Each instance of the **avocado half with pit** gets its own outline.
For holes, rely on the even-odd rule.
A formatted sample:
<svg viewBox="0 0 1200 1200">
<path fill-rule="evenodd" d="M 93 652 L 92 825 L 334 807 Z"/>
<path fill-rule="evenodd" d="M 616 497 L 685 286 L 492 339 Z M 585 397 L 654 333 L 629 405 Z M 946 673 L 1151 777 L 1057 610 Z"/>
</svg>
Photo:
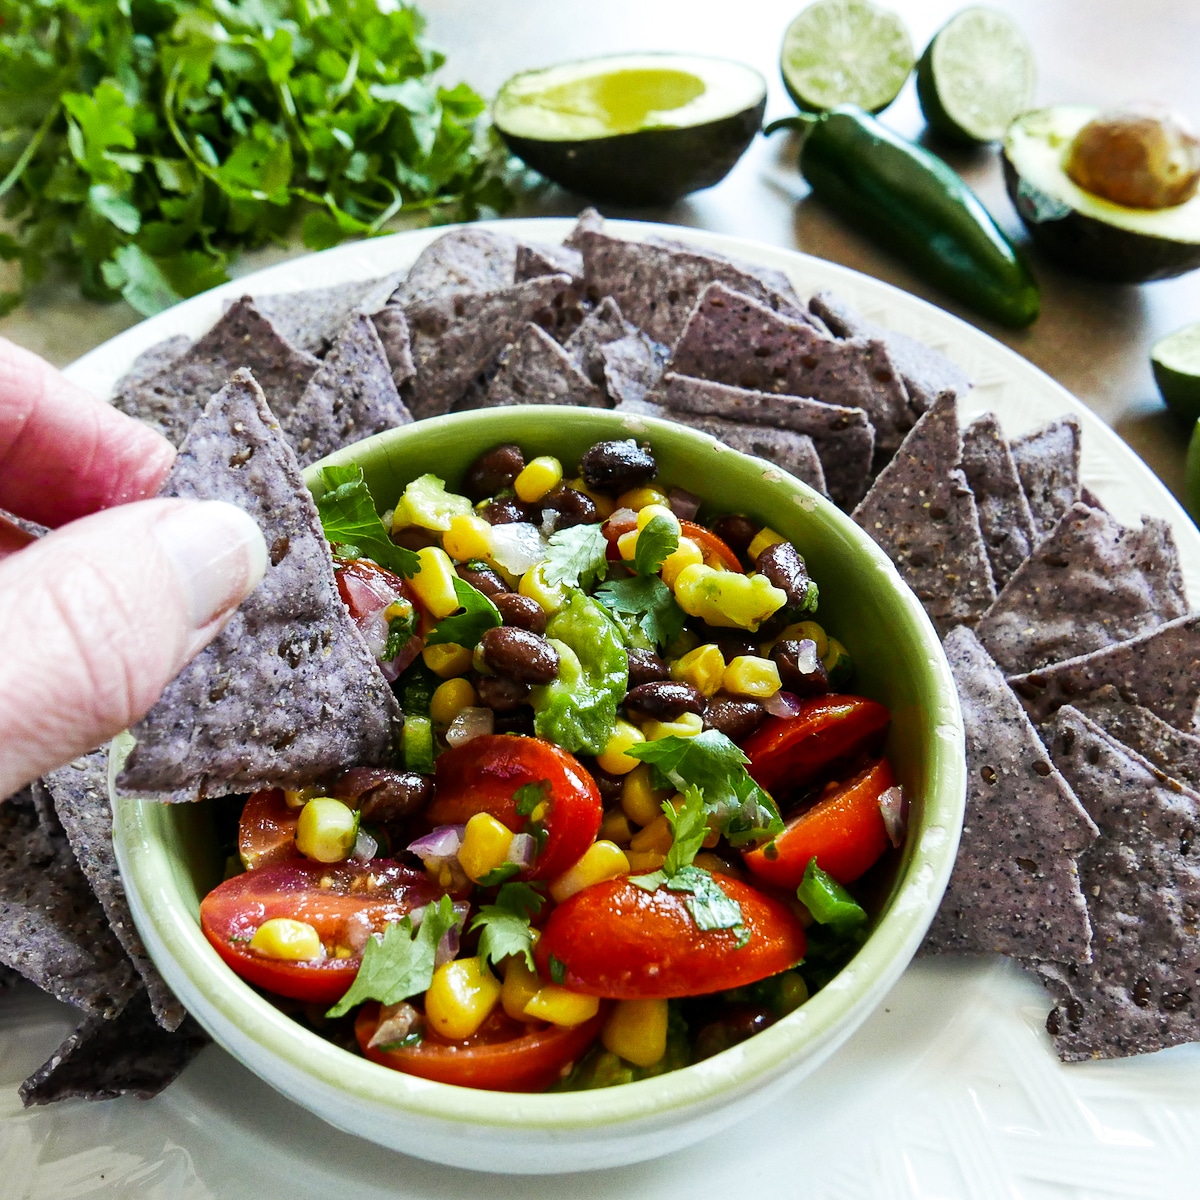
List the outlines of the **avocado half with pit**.
<svg viewBox="0 0 1200 1200">
<path fill-rule="evenodd" d="M 638 54 L 596 58 L 518 74 L 503 85 L 493 106 L 493 123 L 510 150 L 526 164 L 560 185 L 594 199 L 627 204 L 666 203 L 720 181 L 740 158 L 760 128 L 766 100 L 766 82 L 757 71 L 743 64 L 718 58 L 671 54 Z"/>
<path fill-rule="evenodd" d="M 1100 112 L 1088 106 L 1059 105 L 1027 113 L 1016 119 L 1004 138 L 1004 170 L 1009 195 L 1035 243 L 1050 257 L 1087 276 L 1114 282 L 1142 282 L 1173 277 L 1200 267 L 1200 195 L 1170 208 L 1129 208 L 1082 189 L 1068 176 L 1064 165 L 1075 135 Z"/>
</svg>

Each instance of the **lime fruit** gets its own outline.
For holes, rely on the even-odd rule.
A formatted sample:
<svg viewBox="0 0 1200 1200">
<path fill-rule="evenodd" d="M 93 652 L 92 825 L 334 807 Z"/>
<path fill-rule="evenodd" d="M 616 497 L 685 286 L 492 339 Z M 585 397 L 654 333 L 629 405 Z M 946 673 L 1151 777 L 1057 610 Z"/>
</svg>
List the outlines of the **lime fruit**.
<svg viewBox="0 0 1200 1200">
<path fill-rule="evenodd" d="M 1186 463 L 1185 492 L 1187 507 L 1194 521 L 1200 526 L 1200 421 L 1198 421 L 1191 438 Z"/>
<path fill-rule="evenodd" d="M 979 6 L 964 9 L 949 20 L 930 42 L 917 65 L 917 90 L 921 109 L 930 128 L 949 140 L 970 143 L 986 143 L 1001 139 L 1014 119 L 1031 105 L 1036 84 L 1036 69 L 1030 45 L 1017 25 L 1003 12 Z"/>
<path fill-rule="evenodd" d="M 1164 401 L 1171 412 L 1181 423 L 1190 428 L 1200 419 L 1200 321 L 1173 332 L 1156 341 L 1151 350 L 1151 364 L 1155 380 Z"/>
<path fill-rule="evenodd" d="M 915 56 L 910 36 L 897 14 L 864 0 L 817 0 L 791 22 L 784 37 L 781 55 L 781 71 L 785 85 L 798 107 L 810 111 L 825 111 L 844 104 L 853 104 L 876 114 L 895 99 L 912 70 Z"/>
</svg>

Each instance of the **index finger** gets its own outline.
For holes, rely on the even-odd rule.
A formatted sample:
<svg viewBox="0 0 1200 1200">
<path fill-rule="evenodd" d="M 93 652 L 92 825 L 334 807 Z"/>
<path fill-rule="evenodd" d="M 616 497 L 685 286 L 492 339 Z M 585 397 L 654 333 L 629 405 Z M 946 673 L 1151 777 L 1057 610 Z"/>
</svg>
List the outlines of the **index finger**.
<svg viewBox="0 0 1200 1200">
<path fill-rule="evenodd" d="M 84 391 L 36 355 L 0 337 L 0 508 L 53 527 L 116 504 L 154 496 L 174 459 L 176 450 L 161 435 Z"/>
</svg>

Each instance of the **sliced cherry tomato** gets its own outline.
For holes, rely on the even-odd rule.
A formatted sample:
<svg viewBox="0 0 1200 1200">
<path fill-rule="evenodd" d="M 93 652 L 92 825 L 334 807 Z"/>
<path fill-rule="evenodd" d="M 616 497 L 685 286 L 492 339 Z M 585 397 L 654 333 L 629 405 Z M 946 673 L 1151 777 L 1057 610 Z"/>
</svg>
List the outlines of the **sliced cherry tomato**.
<svg viewBox="0 0 1200 1200">
<path fill-rule="evenodd" d="M 269 991 L 302 1000 L 333 1003 L 350 987 L 361 963 L 361 952 L 368 936 L 413 910 L 437 900 L 440 894 L 423 872 L 380 858 L 367 863 L 321 864 L 305 860 L 253 870 L 223 882 L 203 899 L 200 910 L 202 931 L 223 959 L 242 978 Z M 266 920 L 280 917 L 301 920 L 315 927 L 326 952 L 322 959 L 312 962 L 291 962 L 269 958 L 249 950 L 249 940 Z"/>
<path fill-rule="evenodd" d="M 732 929 L 700 930 L 686 904 L 688 896 L 662 887 L 650 893 L 624 877 L 587 887 L 553 910 L 534 951 L 542 977 L 555 978 L 550 956 L 563 966 L 562 982 L 574 991 L 614 999 L 661 999 L 698 995 L 744 986 L 791 967 L 804 957 L 807 942 L 800 922 L 785 905 L 750 886 L 725 876 L 713 876 L 721 890 L 740 905 L 748 939 L 739 947 L 739 934 Z"/>
<path fill-rule="evenodd" d="M 478 812 L 487 812 L 514 832 L 522 832 L 531 824 L 545 830 L 546 840 L 532 866 L 520 874 L 523 879 L 552 879 L 575 863 L 595 840 L 603 814 L 600 794 L 592 777 L 572 755 L 547 741 L 527 736 L 484 735 L 443 753 L 436 761 L 436 797 L 423 815 L 431 826 L 463 824 Z M 545 784 L 545 813 L 526 815 L 517 811 L 516 791 L 526 784 Z"/>
<path fill-rule="evenodd" d="M 424 638 L 436 622 L 420 603 L 414 590 L 402 577 L 369 560 L 358 559 L 337 563 L 335 572 L 340 596 L 376 657 L 383 653 L 388 635 L 388 624 L 384 617 L 385 609 L 399 598 L 404 598 L 414 605 L 418 614 L 418 626 L 396 657 L 380 665 L 389 681 L 394 681 L 416 658 L 424 647 Z"/>
<path fill-rule="evenodd" d="M 364 1055 L 372 1061 L 403 1072 L 439 1082 L 466 1087 L 515 1092 L 541 1092 L 558 1080 L 595 1040 L 607 1015 L 603 1008 L 594 1019 L 574 1027 L 543 1026 L 533 1027 L 509 1018 L 501 1009 L 495 1010 L 473 1037 L 459 1042 L 448 1042 L 431 1033 L 415 1046 L 387 1050 L 368 1046 L 379 1022 L 379 1006 L 373 1003 L 362 1006 L 355 1024 L 355 1034 Z"/>
<path fill-rule="evenodd" d="M 689 521 L 681 521 L 681 536 L 689 538 L 697 543 L 700 547 L 706 564 L 715 568 L 722 568 L 739 573 L 745 573 L 736 554 L 722 539 L 705 527 Z"/>
<path fill-rule="evenodd" d="M 744 862 L 757 877 L 780 888 L 795 889 L 801 882 L 809 860 L 815 857 L 818 866 L 843 885 L 857 879 L 882 856 L 891 843 L 879 805 L 880 794 L 896 784 L 894 775 L 887 759 L 881 759 L 817 801 L 813 807 L 789 820 L 785 828 L 772 842 L 744 854 Z"/>
<path fill-rule="evenodd" d="M 282 789 L 270 789 L 254 793 L 245 803 L 239 823 L 239 854 L 244 868 L 251 870 L 303 858 L 294 841 L 300 809 L 288 807 Z"/>
<path fill-rule="evenodd" d="M 880 746 L 890 723 L 890 713 L 884 705 L 864 697 L 833 694 L 806 700 L 799 715 L 792 717 L 768 717 L 741 746 L 749 761 L 747 771 L 768 793 L 798 789 L 813 781 L 828 767 L 842 758 Z"/>
</svg>

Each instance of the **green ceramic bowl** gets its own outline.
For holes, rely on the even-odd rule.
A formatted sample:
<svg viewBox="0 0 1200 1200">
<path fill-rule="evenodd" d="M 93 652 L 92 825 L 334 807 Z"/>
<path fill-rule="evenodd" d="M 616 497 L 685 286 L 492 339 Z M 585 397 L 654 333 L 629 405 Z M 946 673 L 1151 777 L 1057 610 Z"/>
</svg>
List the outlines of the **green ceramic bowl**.
<svg viewBox="0 0 1200 1200">
<path fill-rule="evenodd" d="M 874 543 L 831 503 L 770 464 L 729 450 L 704 434 L 660 420 L 576 408 L 522 407 L 485 410 L 419 422 L 347 447 L 325 462 L 359 462 L 379 505 L 389 507 L 409 479 L 433 469 L 454 487 L 478 453 L 500 442 L 519 442 L 527 456 L 551 452 L 570 465 L 596 441 L 633 436 L 651 443 L 663 480 L 705 497 L 704 513 L 741 512 L 778 530 L 800 547 L 821 590 L 820 621 L 849 648 L 858 669 L 856 689 L 888 704 L 894 717 L 887 751 L 911 802 L 910 833 L 892 884 L 867 943 L 834 981 L 793 1014 L 742 1044 L 694 1066 L 632 1085 L 572 1094 L 516 1095 L 462 1089 L 396 1073 L 349 1054 L 294 1023 L 230 972 L 200 934 L 199 899 L 219 880 L 221 868 L 205 806 L 169 806 L 116 798 L 115 845 L 139 930 L 168 983 L 218 1042 L 285 1095 L 343 1129 L 386 1146 L 438 1162 L 492 1171 L 550 1173 L 619 1165 L 657 1156 L 708 1136 L 738 1120 L 824 1061 L 867 1018 L 908 964 L 936 910 L 955 856 L 965 796 L 963 733 L 955 688 L 937 637 L 918 602 Z M 310 488 L 319 493 L 319 463 L 306 473 Z"/>
</svg>

